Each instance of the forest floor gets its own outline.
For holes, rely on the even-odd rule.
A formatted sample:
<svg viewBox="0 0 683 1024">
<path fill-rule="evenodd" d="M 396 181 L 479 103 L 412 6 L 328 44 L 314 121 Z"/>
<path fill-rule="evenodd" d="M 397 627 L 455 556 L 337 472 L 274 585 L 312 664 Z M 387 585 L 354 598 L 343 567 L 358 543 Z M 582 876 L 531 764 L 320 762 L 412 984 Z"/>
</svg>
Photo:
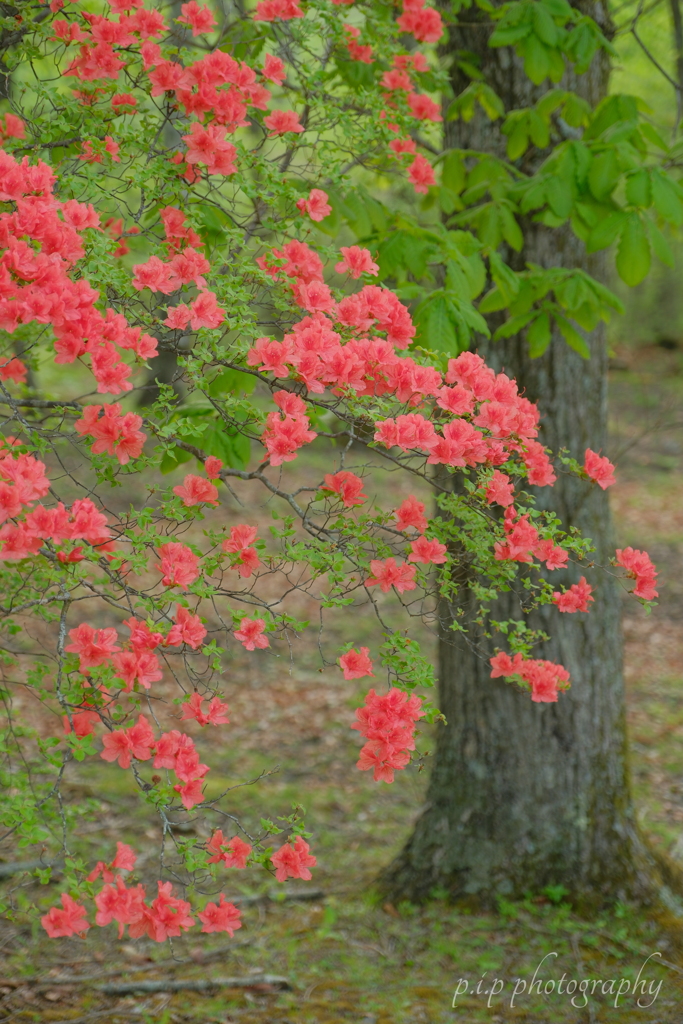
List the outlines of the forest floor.
<svg viewBox="0 0 683 1024">
<path fill-rule="evenodd" d="M 372 878 L 402 845 L 424 799 L 427 772 L 407 771 L 391 786 L 374 784 L 367 774 L 352 770 L 359 738 L 347 728 L 359 694 L 313 667 L 292 673 L 273 658 L 250 659 L 224 686 L 232 713 L 228 746 L 213 745 L 213 763 L 224 778 L 252 778 L 277 764 L 279 770 L 259 783 L 258 799 L 272 817 L 303 799 L 319 862 L 312 883 L 298 883 L 278 893 L 259 871 L 231 873 L 231 893 L 241 893 L 244 925 L 229 942 L 190 936 L 170 947 L 116 939 L 113 929 L 92 929 L 86 940 L 51 941 L 24 913 L 0 926 L 0 1024 L 128 1024 L 344 1024 L 442 1024 L 450 1021 L 531 1024 L 679 1024 L 683 1018 L 683 927 L 673 917 L 649 914 L 624 904 L 589 920 L 571 911 L 559 887 L 484 915 L 454 908 L 436 899 L 425 908 L 377 903 L 372 896 Z M 613 371 L 611 455 L 619 460 L 619 482 L 612 495 L 620 543 L 647 548 L 660 569 L 661 600 L 649 618 L 632 599 L 625 605 L 626 667 L 633 782 L 641 824 L 654 841 L 683 862 L 683 354 L 654 349 L 628 357 L 630 367 Z M 81 835 L 112 843 L 118 838 L 139 844 L 146 826 L 124 780 L 119 790 L 109 787 L 94 816 L 82 824 Z M 58 886 L 37 887 L 27 876 L 12 877 L 25 904 L 55 902 Z M 233 811 L 248 814 L 255 791 L 249 787 L 234 791 Z M 182 987 L 182 982 L 229 982 L 204 993 Z M 82 789 L 95 794 L 100 768 L 93 765 Z M 152 860 L 154 831 L 149 829 L 150 850 L 140 857 Z M 120 987 L 148 984 L 148 990 L 126 991 Z M 629 993 L 639 976 L 639 1001 Z"/>
</svg>

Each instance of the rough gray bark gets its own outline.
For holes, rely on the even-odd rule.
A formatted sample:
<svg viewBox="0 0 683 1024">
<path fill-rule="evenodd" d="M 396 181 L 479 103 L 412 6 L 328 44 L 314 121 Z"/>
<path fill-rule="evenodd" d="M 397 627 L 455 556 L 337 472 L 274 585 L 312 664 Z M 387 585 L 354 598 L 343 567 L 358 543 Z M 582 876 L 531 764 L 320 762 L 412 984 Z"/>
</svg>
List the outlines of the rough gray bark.
<svg viewBox="0 0 683 1024">
<path fill-rule="evenodd" d="M 575 569 L 551 574 L 552 582 L 573 583 L 583 572 L 596 587 L 596 601 L 590 614 L 565 614 L 546 608 L 531 617 L 531 624 L 552 637 L 534 655 L 564 664 L 571 673 L 572 688 L 551 705 L 534 704 L 511 684 L 491 679 L 488 658 L 497 646 L 506 650 L 504 635 L 476 646 L 442 638 L 439 651 L 440 707 L 449 723 L 439 733 L 427 803 L 408 844 L 380 881 L 383 890 L 395 899 L 423 900 L 437 889 L 455 899 L 469 898 L 482 905 L 494 903 L 497 896 L 516 897 L 561 883 L 579 903 L 596 905 L 649 890 L 652 862 L 635 827 L 629 788 L 622 666 L 619 590 L 609 573 Z M 478 346 L 491 365 L 514 376 L 543 413 L 542 441 L 556 451 L 563 446 L 582 461 L 585 448 L 606 449 L 606 350 L 603 330 L 590 336 L 591 360 L 583 360 L 556 336 L 544 357 L 531 360 L 523 337 Z M 596 561 L 606 566 L 615 549 L 607 495 L 596 487 L 562 474 L 554 486 L 538 492 L 539 505 L 555 510 L 566 526 L 576 526 L 597 545 Z M 487 29 L 470 27 L 452 35 L 450 48 L 476 51 L 487 79 L 511 110 L 530 104 L 544 91 L 531 85 L 513 51 L 487 48 Z M 546 266 L 581 267 L 601 278 L 602 261 L 587 258 L 583 246 L 567 228 L 551 229 L 531 223 L 525 225 L 525 250 L 518 258 L 520 269 L 527 261 Z M 447 123 L 445 145 L 504 153 L 504 139 L 489 121 L 477 118 L 469 124 Z M 605 94 L 608 67 L 598 59 L 587 74 L 564 83 L 595 104 Z M 494 607 L 495 620 L 524 617 L 512 593 Z M 604 24 L 603 10 L 591 3 L 589 12 Z M 471 23 L 477 16 L 472 8 L 464 13 Z M 464 88 L 455 74 L 455 90 Z"/>
</svg>

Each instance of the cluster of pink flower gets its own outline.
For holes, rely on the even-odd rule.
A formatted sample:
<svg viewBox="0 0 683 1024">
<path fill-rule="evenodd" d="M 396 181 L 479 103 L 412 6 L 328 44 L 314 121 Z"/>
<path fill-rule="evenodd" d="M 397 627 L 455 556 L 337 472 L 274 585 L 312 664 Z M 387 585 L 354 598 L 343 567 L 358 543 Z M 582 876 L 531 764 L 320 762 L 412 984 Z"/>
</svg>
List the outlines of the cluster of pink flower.
<svg viewBox="0 0 683 1024">
<path fill-rule="evenodd" d="M 615 467 L 606 457 L 602 457 L 597 453 L 588 448 L 585 451 L 584 470 L 589 478 L 598 483 L 599 487 L 604 490 L 616 482 L 614 474 Z"/>
<path fill-rule="evenodd" d="M 74 424 L 77 433 L 95 438 L 95 442 L 91 447 L 91 451 L 95 454 L 107 453 L 116 456 L 120 464 L 125 465 L 132 458 L 137 458 L 142 452 L 146 436 L 141 430 L 142 418 L 133 412 L 122 414 L 120 403 L 111 403 L 107 405 L 89 405 L 84 410 L 83 416 Z"/>
<path fill-rule="evenodd" d="M 344 345 L 331 320 L 321 311 L 303 319 L 279 342 L 260 337 L 248 354 L 248 363 L 283 379 L 291 371 L 312 393 L 322 393 L 327 385 L 351 387 L 360 395 L 395 394 L 399 401 L 425 407 L 429 398 L 436 399 L 436 405 L 456 418 L 446 423 L 439 434 L 431 418 L 416 412 L 377 422 L 375 440 L 387 447 L 427 451 L 428 462 L 459 466 L 487 463 L 494 466 L 504 463 L 514 454 L 520 455 L 527 469 L 529 482 L 539 486 L 552 484 L 556 478 L 544 447 L 536 439 L 539 417 L 537 407 L 518 393 L 516 382 L 502 373 L 496 375 L 477 354 L 467 352 L 450 361 L 444 378 L 435 368 L 418 365 L 410 358 L 397 355 L 393 345 L 408 345 L 415 332 L 407 310 L 391 292 L 376 286 L 365 286 L 360 292 L 346 297 L 335 307 L 338 322 L 357 331 L 379 330 L 387 333 L 386 341 L 380 338 L 353 338 Z M 260 265 L 275 277 L 278 272 L 310 280 L 316 274 L 320 283 L 322 268 L 319 258 L 304 243 L 292 242 L 273 255 L 288 262 L 281 268 L 270 266 L 266 257 L 259 258 Z M 499 473 L 491 484 L 491 494 L 509 481 Z"/>
<path fill-rule="evenodd" d="M 133 871 L 137 858 L 132 848 L 118 841 L 116 856 L 110 864 L 98 863 L 86 880 L 93 883 L 101 874 L 105 885 L 94 897 L 96 911 L 95 924 L 103 928 L 115 921 L 118 925 L 118 937 L 122 938 L 127 925 L 131 939 L 146 936 L 157 942 L 179 936 L 195 924 L 189 903 L 174 896 L 171 882 L 157 882 L 158 896 L 148 905 L 145 901 L 147 892 L 141 884 L 128 887 L 119 871 Z M 62 908 L 52 907 L 41 919 L 42 925 L 50 938 L 84 935 L 89 927 L 86 907 L 72 898 L 67 892 L 61 895 Z M 197 915 L 203 925 L 202 932 L 226 932 L 231 936 L 241 927 L 240 912 L 221 892 L 218 904 L 209 902 Z"/>
<path fill-rule="evenodd" d="M 425 504 L 417 499 L 413 494 L 406 498 L 394 513 L 396 517 L 396 528 L 401 531 L 405 531 L 410 528 L 416 529 L 420 534 L 426 531 L 428 523 L 425 514 Z"/>
<path fill-rule="evenodd" d="M 584 612 L 589 612 L 589 604 L 593 602 L 592 591 L 593 588 L 587 583 L 586 578 L 582 576 L 577 584 L 571 585 L 569 589 L 561 593 L 556 591 L 553 595 L 553 601 L 561 612 L 567 613 Z"/>
<path fill-rule="evenodd" d="M 253 546 L 257 539 L 257 528 L 246 524 L 240 524 L 232 526 L 229 537 L 222 542 L 222 551 L 233 556 L 231 568 L 236 569 L 241 577 L 250 578 L 252 574 L 261 564 L 257 552 Z"/>
<path fill-rule="evenodd" d="M 397 563 L 395 558 L 391 557 L 383 560 L 370 560 L 371 576 L 365 580 L 365 587 L 379 586 L 382 592 L 387 593 L 393 586 L 399 594 L 416 589 L 417 584 L 415 580 L 416 572 L 416 567 L 405 562 Z"/>
<path fill-rule="evenodd" d="M 70 643 L 64 650 L 79 655 L 79 672 L 84 673 L 111 662 L 117 677 L 124 683 L 124 692 L 131 692 L 136 681 L 145 689 L 162 678 L 162 669 L 154 651 L 161 645 L 165 647 L 179 646 L 185 643 L 194 650 L 200 647 L 206 635 L 206 630 L 198 615 L 193 614 L 181 605 L 176 605 L 175 622 L 165 638 L 161 632 L 152 632 L 146 623 L 133 617 L 123 622 L 130 632 L 129 646 L 118 647 L 118 633 L 114 627 L 96 629 L 84 622 L 69 632 Z"/>
<path fill-rule="evenodd" d="M 359 62 L 369 64 L 373 63 L 374 59 L 372 46 L 359 43 L 361 33 L 360 29 L 349 24 L 343 24 L 347 48 L 350 59 Z"/>
<path fill-rule="evenodd" d="M 623 549 L 616 549 L 617 564 L 626 569 L 630 578 L 636 579 L 636 585 L 633 591 L 634 595 L 648 601 L 654 600 L 658 595 L 656 588 L 657 571 L 646 552 L 630 547 Z"/>
<path fill-rule="evenodd" d="M 350 680 L 375 675 L 372 671 L 373 663 L 369 656 L 369 648 L 365 647 L 361 647 L 359 652 L 352 648 L 338 659 L 345 679 Z"/>
<path fill-rule="evenodd" d="M 441 122 L 442 118 L 439 105 L 425 94 L 417 92 L 409 72 L 429 72 L 429 66 L 423 54 L 418 52 L 410 55 L 398 55 L 394 57 L 391 70 L 384 73 L 380 83 L 388 94 L 389 105 L 395 105 L 389 97 L 394 93 L 405 93 L 407 103 L 413 116 L 419 120 L 429 120 L 435 122 Z"/>
<path fill-rule="evenodd" d="M 238 869 L 246 868 L 248 858 L 252 851 L 252 846 L 235 836 L 229 840 L 226 840 L 221 829 L 217 829 L 212 835 L 207 845 L 207 851 L 211 853 L 207 863 L 222 863 L 227 867 L 234 867 Z"/>
<path fill-rule="evenodd" d="M 157 740 L 147 718 L 140 713 L 136 724 L 125 729 L 113 730 L 103 737 L 103 750 L 100 756 L 107 761 L 117 761 L 120 767 L 125 769 L 130 767 L 131 759 L 146 761 L 154 757 L 153 767 L 173 770 L 180 781 L 173 788 L 180 796 L 184 808 L 191 809 L 204 801 L 203 790 L 203 781 L 210 768 L 201 762 L 193 741 L 189 735 L 174 730 L 164 733 Z"/>
<path fill-rule="evenodd" d="M 296 203 L 296 206 L 302 214 L 307 214 L 314 222 L 320 222 L 330 215 L 332 211 L 327 193 L 320 189 L 314 188 L 309 193 L 308 197 L 299 199 Z"/>
<path fill-rule="evenodd" d="M 176 485 L 173 489 L 173 493 L 180 497 L 185 507 L 192 507 L 201 504 L 218 505 L 218 491 L 216 485 L 209 480 L 192 474 L 188 474 L 181 485 Z"/>
<path fill-rule="evenodd" d="M 167 317 L 162 323 L 174 329 L 186 330 L 189 325 L 194 331 L 203 328 L 216 329 L 225 319 L 225 312 L 218 305 L 215 293 L 207 289 L 204 274 L 210 270 L 210 264 L 196 246 L 201 245 L 195 232 L 184 223 L 185 216 L 174 207 L 166 207 L 161 213 L 170 255 L 169 261 L 165 262 L 155 255 L 151 256 L 146 263 L 133 266 L 133 285 L 138 291 L 146 288 L 166 294 L 170 294 L 185 285 L 196 284 L 200 294 L 189 304 L 181 303 L 168 307 Z M 182 241 L 192 242 L 183 248 Z"/>
<path fill-rule="evenodd" d="M 539 659 L 526 659 L 520 654 L 515 654 L 512 658 L 506 653 L 502 652 L 489 659 L 492 667 L 491 678 L 506 677 L 520 677 L 531 689 L 532 701 L 545 703 L 556 702 L 558 697 L 558 691 L 568 688 L 570 679 L 569 672 L 561 665 Z"/>
<path fill-rule="evenodd" d="M 351 471 L 342 470 L 334 474 L 326 474 L 322 490 L 338 496 L 344 506 L 350 508 L 364 504 L 368 497 L 363 491 L 364 481 Z"/>
<path fill-rule="evenodd" d="M 153 337 L 129 326 L 124 316 L 108 308 L 104 316 L 95 306 L 100 294 L 82 277 L 73 281 L 68 273 L 85 252 L 81 235 L 85 229 L 101 230 L 99 218 L 93 207 L 74 200 L 59 201 L 53 197 L 55 177 L 50 167 L 41 161 L 31 166 L 25 156 L 19 164 L 12 155 L 0 149 L 0 201 L 15 203 L 15 211 L 0 214 L 0 245 L 4 250 L 0 262 L 0 326 L 11 334 L 19 324 L 38 323 L 51 325 L 55 335 L 56 364 L 70 363 L 88 353 L 98 392 L 116 394 L 130 390 L 131 367 L 121 360 L 121 351 L 131 350 L 139 360 L 149 359 L 157 353 L 157 342 Z"/>
<path fill-rule="evenodd" d="M 414 733 L 416 721 L 425 714 L 419 698 L 414 694 L 410 696 L 395 687 L 383 695 L 377 695 L 373 688 L 366 696 L 364 707 L 356 709 L 356 722 L 352 725 L 367 741 L 361 750 L 357 767 L 364 771 L 373 769 L 375 781 L 393 782 L 395 770 L 403 769 L 410 762 L 410 751 L 415 749 Z"/>
<path fill-rule="evenodd" d="M 433 43 L 438 42 L 443 33 L 443 23 L 439 12 L 433 8 L 425 6 L 424 0 L 403 0 L 403 11 L 397 22 L 398 26 L 405 32 L 413 35 L 415 39 L 422 42 Z"/>
<path fill-rule="evenodd" d="M 146 891 L 143 885 L 127 886 L 119 871 L 133 871 L 137 859 L 132 847 L 117 841 L 117 852 L 110 864 L 99 861 L 86 880 L 93 883 L 101 876 L 105 884 L 94 898 L 96 909 L 95 925 L 105 927 L 114 921 L 118 924 L 118 937 L 122 939 L 126 925 L 131 939 L 146 936 L 156 942 L 179 936 L 194 925 L 190 903 L 174 896 L 171 882 L 157 882 L 158 895 L 150 904 L 146 904 Z M 75 935 L 83 936 L 90 926 L 85 906 L 65 892 L 61 897 L 61 907 L 52 907 L 40 920 L 50 939 Z M 276 870 L 276 880 L 281 882 L 289 878 L 312 879 L 310 868 L 316 865 L 316 860 L 302 836 L 297 835 L 272 854 L 271 861 Z M 236 836 L 227 841 L 220 830 L 216 830 L 207 844 L 208 863 L 223 863 L 226 867 L 245 868 L 253 847 Z M 203 926 L 201 930 L 206 933 L 227 932 L 231 937 L 241 926 L 241 912 L 220 893 L 218 903 L 208 903 L 197 915 Z"/>
<path fill-rule="evenodd" d="M 270 412 L 266 419 L 266 426 L 260 439 L 266 448 L 271 465 L 276 466 L 294 459 L 297 451 L 302 445 L 310 443 L 317 437 L 316 433 L 308 429 L 309 420 L 306 414 L 306 404 L 299 396 L 286 391 L 276 391 L 272 397 L 281 412 Z"/>
<path fill-rule="evenodd" d="M 58 546 L 78 540 L 84 541 L 96 549 L 98 553 L 110 553 L 112 548 L 111 535 L 105 515 L 97 509 L 90 499 L 77 499 L 68 510 L 61 502 L 51 509 L 39 504 L 29 512 L 25 509 L 49 492 L 50 485 L 43 463 L 28 454 L 13 455 L 11 451 L 0 456 L 0 522 L 10 518 L 16 522 L 6 523 L 0 529 L 1 561 L 18 561 L 38 553 L 44 541 L 49 540 Z M 62 562 L 75 562 L 84 558 L 80 547 L 59 551 L 57 557 Z"/>
<path fill-rule="evenodd" d="M 494 547 L 495 558 L 499 560 L 512 560 L 529 564 L 535 558 L 545 562 L 547 569 L 552 570 L 565 567 L 568 561 L 568 552 L 550 540 L 542 540 L 537 530 L 530 522 L 528 514 L 519 516 L 514 507 L 510 506 L 505 509 L 503 524 L 506 536 L 504 541 L 496 541 Z"/>
</svg>

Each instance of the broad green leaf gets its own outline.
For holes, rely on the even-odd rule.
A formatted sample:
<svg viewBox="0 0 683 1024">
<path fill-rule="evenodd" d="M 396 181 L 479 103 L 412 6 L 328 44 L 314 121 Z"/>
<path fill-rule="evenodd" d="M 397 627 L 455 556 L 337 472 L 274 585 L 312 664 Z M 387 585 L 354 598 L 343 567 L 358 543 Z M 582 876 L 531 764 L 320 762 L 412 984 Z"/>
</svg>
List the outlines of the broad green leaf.
<svg viewBox="0 0 683 1024">
<path fill-rule="evenodd" d="M 521 251 L 524 241 L 522 231 L 508 206 L 501 206 L 500 211 L 500 219 L 503 237 L 508 244 L 517 252 Z"/>
<path fill-rule="evenodd" d="M 569 346 L 585 359 L 590 359 L 590 349 L 586 341 L 567 319 L 555 312 L 554 317 L 555 321 L 564 339 Z"/>
<path fill-rule="evenodd" d="M 373 225 L 368 211 L 365 205 L 356 192 L 352 191 L 345 196 L 344 203 L 345 208 L 344 213 L 351 229 L 359 240 L 366 238 L 372 235 Z"/>
<path fill-rule="evenodd" d="M 546 351 L 551 339 L 550 319 L 546 312 L 542 312 L 529 326 L 527 332 L 527 337 L 529 345 L 529 353 L 532 358 L 536 358 L 542 355 Z"/>
<path fill-rule="evenodd" d="M 520 280 L 513 270 L 507 265 L 498 253 L 494 251 L 489 254 L 489 264 L 491 276 L 503 293 L 509 299 L 518 294 L 520 286 Z"/>
<path fill-rule="evenodd" d="M 565 0 L 543 0 L 544 5 L 549 11 L 553 18 L 557 18 L 563 24 L 575 16 L 575 12 L 571 5 Z"/>
<path fill-rule="evenodd" d="M 566 94 L 566 98 L 563 109 L 563 117 L 567 124 L 573 127 L 582 127 L 588 124 L 592 111 L 590 104 L 574 93 L 571 92 Z"/>
<path fill-rule="evenodd" d="M 529 141 L 529 128 L 528 119 L 525 117 L 517 120 L 508 137 L 507 144 L 507 155 L 510 160 L 515 160 L 522 156 L 527 150 Z"/>
<path fill-rule="evenodd" d="M 552 48 L 557 45 L 559 38 L 559 33 L 558 28 L 546 6 L 538 1 L 533 8 L 533 25 L 535 33 L 543 43 Z"/>
<path fill-rule="evenodd" d="M 494 340 L 498 340 L 516 335 L 522 331 L 536 315 L 534 312 L 514 316 L 504 323 L 494 334 Z"/>
<path fill-rule="evenodd" d="M 628 215 L 621 211 L 616 211 L 613 213 L 609 214 L 594 227 L 591 231 L 586 242 L 587 251 L 591 253 L 607 247 L 613 244 L 623 229 Z"/>
<path fill-rule="evenodd" d="M 626 197 L 628 202 L 632 205 L 645 208 L 649 206 L 652 201 L 652 193 L 650 179 L 650 175 L 647 169 L 643 168 L 629 176 L 626 182 Z"/>
<path fill-rule="evenodd" d="M 521 52 L 524 59 L 524 66 L 526 74 L 534 84 L 539 85 L 548 77 L 551 69 L 551 63 L 549 51 L 537 35 L 533 33 L 524 40 L 520 47 Z"/>
<path fill-rule="evenodd" d="M 549 143 L 550 136 L 548 123 L 543 119 L 537 111 L 531 110 L 529 113 L 529 132 L 532 140 L 535 146 L 540 149 L 546 148 Z"/>
<path fill-rule="evenodd" d="M 214 423 L 206 431 L 202 443 L 202 447 L 208 455 L 212 455 L 221 459 L 224 463 L 232 468 L 244 469 L 250 460 L 250 442 L 248 438 L 236 431 L 230 432 L 228 427 Z"/>
<path fill-rule="evenodd" d="M 505 111 L 504 105 L 501 99 L 490 86 L 483 82 L 477 83 L 477 97 L 482 108 L 490 120 L 496 120 L 504 115 Z"/>
<path fill-rule="evenodd" d="M 176 446 L 171 450 L 165 453 L 160 464 L 160 472 L 165 475 L 175 470 L 178 466 L 191 460 L 193 456 L 184 450 Z"/>
<path fill-rule="evenodd" d="M 605 200 L 615 188 L 619 178 L 619 168 L 614 150 L 610 149 L 593 158 L 588 174 L 588 182 L 591 193 L 597 200 Z"/>
<path fill-rule="evenodd" d="M 494 47 L 510 46 L 517 43 L 531 33 L 532 27 L 528 22 L 514 26 L 504 27 L 500 25 L 496 28 L 489 40 L 489 46 Z"/>
<path fill-rule="evenodd" d="M 536 104 L 536 110 L 541 117 L 547 122 L 548 118 L 565 102 L 567 97 L 573 95 L 560 89 L 550 89 Z"/>
<path fill-rule="evenodd" d="M 675 264 L 674 256 L 664 235 L 657 225 L 652 220 L 648 220 L 647 226 L 652 249 L 659 260 L 668 266 L 673 268 Z"/>
<path fill-rule="evenodd" d="M 673 182 L 663 173 L 657 170 L 652 175 L 652 198 L 657 211 L 663 219 L 669 223 L 676 225 L 683 223 L 683 205 L 681 201 L 679 191 Z"/>
<path fill-rule="evenodd" d="M 410 237 L 407 232 L 398 230 L 392 232 L 382 240 L 378 248 L 378 255 L 377 259 L 380 269 L 380 278 L 400 276 L 399 272 L 404 266 L 404 262 L 406 246 L 410 241 Z"/>
<path fill-rule="evenodd" d="M 464 189 L 466 181 L 466 171 L 464 163 L 464 158 L 461 152 L 456 150 L 452 150 L 446 155 L 442 165 L 442 184 L 454 193 L 459 194 Z"/>
<path fill-rule="evenodd" d="M 335 61 L 339 75 L 345 83 L 355 89 L 362 88 L 372 88 L 375 80 L 375 72 L 373 66 L 360 61 L 348 60 L 337 57 Z"/>
<path fill-rule="evenodd" d="M 220 397 L 229 394 L 251 394 L 255 387 L 256 379 L 253 375 L 238 370 L 226 369 L 219 373 L 208 386 L 207 393 L 213 397 Z"/>
<path fill-rule="evenodd" d="M 417 339 L 424 347 L 449 354 L 457 354 L 460 349 L 457 335 L 453 321 L 450 302 L 441 291 L 433 293 L 416 308 L 413 319 L 417 330 Z"/>
<path fill-rule="evenodd" d="M 546 186 L 546 194 L 548 203 L 552 211 L 559 217 L 566 219 L 571 213 L 574 203 L 574 198 L 571 187 L 562 179 L 557 176 L 551 176 L 548 180 Z"/>
<path fill-rule="evenodd" d="M 639 126 L 641 134 L 649 141 L 665 152 L 669 152 L 670 148 L 668 144 L 649 122 L 644 121 Z"/>
<path fill-rule="evenodd" d="M 498 247 L 502 239 L 501 217 L 499 211 L 493 203 L 489 203 L 483 206 L 477 219 L 477 224 L 480 241 L 485 245 L 494 249 Z"/>
<path fill-rule="evenodd" d="M 648 273 L 651 263 L 650 245 L 642 222 L 637 213 L 631 213 L 627 217 L 618 248 L 616 260 L 616 265 L 619 275 L 627 285 L 634 286 L 640 283 Z"/>
<path fill-rule="evenodd" d="M 565 61 L 562 52 L 557 48 L 547 49 L 550 65 L 549 76 L 552 82 L 558 84 L 564 76 L 566 69 Z"/>
<path fill-rule="evenodd" d="M 506 308 L 508 304 L 507 299 L 498 287 L 493 287 L 482 299 L 479 304 L 479 312 L 486 313 L 496 312 Z"/>
</svg>

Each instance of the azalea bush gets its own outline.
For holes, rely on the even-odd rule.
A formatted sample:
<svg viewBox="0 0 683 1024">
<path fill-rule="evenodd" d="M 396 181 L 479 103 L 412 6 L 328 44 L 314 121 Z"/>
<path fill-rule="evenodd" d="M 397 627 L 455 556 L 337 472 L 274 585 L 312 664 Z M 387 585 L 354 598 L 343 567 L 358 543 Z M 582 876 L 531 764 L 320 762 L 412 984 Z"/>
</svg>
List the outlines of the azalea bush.
<svg viewBox="0 0 683 1024">
<path fill-rule="evenodd" d="M 498 594 L 515 587 L 525 610 L 552 603 L 559 613 L 583 614 L 598 599 L 590 541 L 535 506 L 529 487 L 551 487 L 561 471 L 603 488 L 614 482 L 612 463 L 600 453 L 549 453 L 538 439 L 540 414 L 513 379 L 491 370 L 469 346 L 488 327 L 475 303 L 489 284 L 487 308 L 507 307 L 515 329 L 536 324 L 529 341 L 540 351 L 553 316 L 575 348 L 586 344 L 577 329 L 607 315 L 617 301 L 583 274 L 510 270 L 498 251 L 501 240 L 516 241 L 513 192 L 522 178 L 511 166 L 491 179 L 500 193 L 487 200 L 483 155 L 438 151 L 445 81 L 434 47 L 446 29 L 439 13 L 419 0 L 407 0 L 401 11 L 376 3 L 260 0 L 250 12 L 186 2 L 177 12 L 131 0 L 52 2 L 1 19 L 14 41 L 4 58 L 12 75 L 11 101 L 2 117 L 0 160 L 0 399 L 4 413 L 0 482 L 4 707 L 4 839 L 65 860 L 64 893 L 41 920 L 50 937 L 82 934 L 94 924 L 161 941 L 194 927 L 233 934 L 241 915 L 225 894 L 232 870 L 259 863 L 279 881 L 310 878 L 317 859 L 300 808 L 252 833 L 229 812 L 196 745 L 203 730 L 231 730 L 220 677 L 235 650 L 298 653 L 300 596 L 316 603 L 322 667 L 337 664 L 341 679 L 375 681 L 350 725 L 364 740 L 357 766 L 387 784 L 416 757 L 416 724 L 440 719 L 428 696 L 434 670 L 407 629 L 416 615 L 440 631 L 444 603 L 457 611 L 468 588 L 485 616 Z M 163 871 L 156 893 L 133 881 L 137 853 L 122 841 L 90 863 L 75 850 L 70 833 L 85 808 L 60 794 L 66 778 L 104 761 L 110 773 L 125 773 L 159 827 Z M 520 621 L 488 624 L 501 640 L 490 671 L 518 686 L 521 699 L 552 703 L 571 682 L 563 666 L 532 657 L 541 636 L 529 628 Z M 606 43 L 589 18 L 577 21 L 585 41 L 569 43 L 571 7 L 507 4 L 497 45 L 527 39 L 513 11 L 541 10 L 567 51 L 547 45 L 551 70 Z M 646 554 L 629 548 L 614 555 L 644 602 L 656 598 L 655 570 Z M 278 504 L 267 536 L 250 514 L 255 487 Z M 361 647 L 353 629 L 360 606 L 376 617 L 375 643 Z M 318 478 L 305 460 L 309 445 L 327 446 L 331 471 Z M 330 651 L 324 627 L 330 619 L 343 624 L 345 644 Z M 495 103 L 478 85 L 453 109 L 460 117 L 473 102 Z M 419 492 L 395 501 L 390 483 L 397 471 Z M 387 470 L 382 503 L 370 501 L 367 481 Z M 453 642 L 470 643 L 465 614 L 455 615 Z M 25 639 L 28 617 L 46 639 L 40 651 Z M 470 188 L 469 222 L 447 220 L 466 208 L 457 195 Z M 191 840 L 177 827 L 188 812 L 198 824 Z M 400 259 L 390 248 L 410 236 L 416 246 Z M 571 96 L 562 94 L 564 117 L 571 121 Z M 522 121 L 510 130 L 519 151 Z"/>
</svg>

